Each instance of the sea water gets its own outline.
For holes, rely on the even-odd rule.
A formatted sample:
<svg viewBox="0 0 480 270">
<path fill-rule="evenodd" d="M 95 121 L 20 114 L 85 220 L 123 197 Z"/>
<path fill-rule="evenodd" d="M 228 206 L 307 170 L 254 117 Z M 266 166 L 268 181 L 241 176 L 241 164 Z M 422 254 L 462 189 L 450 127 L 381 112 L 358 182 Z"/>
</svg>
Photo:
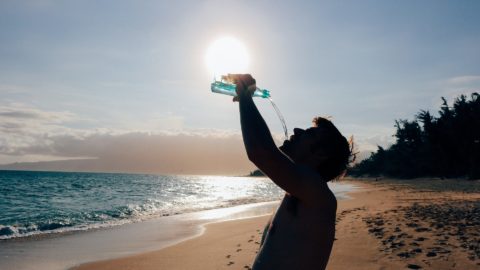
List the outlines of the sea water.
<svg viewBox="0 0 480 270">
<path fill-rule="evenodd" d="M 261 177 L 198 176 L 105 173 L 0 171 L 0 269 L 12 269 L 63 270 L 82 263 L 113 258 L 160 249 L 201 234 L 205 223 L 272 214 L 284 194 L 270 179 Z M 356 188 L 352 185 L 339 183 L 328 183 L 338 200 L 346 198 L 346 193 Z"/>
<path fill-rule="evenodd" d="M 93 229 L 103 227 L 109 227 L 126 223 L 158 217 L 209 209 L 259 202 L 278 200 L 283 192 L 270 181 L 264 178 L 208 176 L 188 176 L 135 174 L 50 172 L 0 171 L 0 239 L 6 239 L 41 234 Z"/>
<path fill-rule="evenodd" d="M 270 179 L 261 177 L 197 176 L 107 173 L 55 172 L 9 171 L 0 171 L 0 240 L 36 235 L 78 231 L 109 227 L 139 221 L 197 211 L 279 200 L 285 192 L 277 187 Z M 342 197 L 349 187 L 333 184 L 332 189 L 336 195 Z"/>
</svg>

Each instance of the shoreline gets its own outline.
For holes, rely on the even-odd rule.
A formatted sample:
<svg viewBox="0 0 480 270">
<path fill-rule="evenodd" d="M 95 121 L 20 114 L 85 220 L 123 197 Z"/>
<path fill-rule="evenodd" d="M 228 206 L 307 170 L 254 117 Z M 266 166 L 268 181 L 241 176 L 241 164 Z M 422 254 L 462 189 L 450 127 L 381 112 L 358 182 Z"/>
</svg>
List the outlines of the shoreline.
<svg viewBox="0 0 480 270">
<path fill-rule="evenodd" d="M 445 191 L 418 189 L 413 188 L 400 181 L 363 181 L 350 179 L 342 182 L 352 184 L 361 187 L 348 193 L 350 199 L 338 201 L 336 237 L 327 269 L 331 270 L 350 269 L 471 269 L 480 266 L 478 247 L 472 251 L 471 246 L 480 238 L 473 226 L 478 226 L 480 222 L 478 216 L 465 225 L 453 218 L 445 218 L 444 212 L 469 215 L 476 214 L 480 205 L 480 192 L 468 193 L 457 191 Z M 140 270 L 163 269 L 249 269 L 257 252 L 263 228 L 269 216 L 205 224 L 205 234 L 163 249 L 110 260 L 99 261 L 83 264 L 70 269 L 76 270 L 115 269 L 136 269 Z M 437 226 L 433 226 L 429 223 L 437 219 Z M 457 232 L 457 228 L 467 228 Z"/>
<path fill-rule="evenodd" d="M 210 223 L 205 225 L 205 231 L 202 235 L 166 248 L 158 250 L 115 259 L 86 263 L 71 268 L 68 270 L 119 269 L 220 269 L 234 265 L 245 269 L 251 262 L 244 259 L 255 256 L 256 252 L 256 247 L 259 243 L 261 238 L 261 230 L 257 228 L 259 223 L 264 224 L 269 220 L 269 214 L 264 216 L 247 218 L 242 219 Z M 204 248 L 208 247 L 206 254 Z M 245 239 L 243 239 L 245 235 L 249 236 Z"/>
<path fill-rule="evenodd" d="M 0 269 L 31 269 L 34 264 L 36 269 L 43 270 L 54 270 L 69 269 L 80 264 L 95 261 L 112 259 L 162 249 L 202 235 L 205 229 L 205 225 L 216 221 L 233 220 L 248 217 L 266 215 L 272 213 L 279 202 L 275 201 L 233 206 L 235 207 L 220 208 L 169 216 L 107 228 L 76 232 L 39 236 L 27 239 L 25 238 L 11 239 L 0 243 Z"/>
<path fill-rule="evenodd" d="M 223 257 L 222 259 L 230 259 L 242 251 L 242 255 L 239 259 L 244 260 L 243 267 L 247 270 L 248 264 L 244 258 L 254 257 L 257 251 L 263 231 L 263 227 L 270 218 L 273 211 L 269 213 L 255 216 L 241 217 L 237 219 L 221 220 L 207 222 L 202 224 L 203 232 L 192 237 L 179 242 L 173 245 L 156 250 L 121 257 L 89 262 L 69 268 L 69 270 L 117 269 L 177 269 L 175 264 L 179 261 L 175 259 L 169 259 L 170 255 L 175 258 L 186 250 L 193 250 L 189 245 L 193 242 L 201 242 L 207 242 L 211 244 L 213 238 L 223 241 L 237 235 L 252 232 L 246 242 L 250 246 L 242 245 L 240 242 L 233 245 L 238 248 Z M 336 195 L 340 201 L 349 201 L 353 200 L 352 195 L 368 187 L 358 183 L 349 181 L 344 181 L 340 184 L 346 188 L 341 190 Z M 199 257 L 189 253 L 188 266 L 177 268 L 180 269 L 197 269 L 196 260 L 203 260 L 203 255 Z M 216 259 L 212 259 L 213 265 L 206 266 L 199 269 L 218 269 L 223 266 L 222 260 Z M 226 265 L 240 264 L 242 263 L 230 261 Z M 221 248 L 216 248 L 220 255 Z M 132 268 L 131 264 L 135 264 L 134 268 Z M 275 207 L 280 202 L 277 201 Z"/>
<path fill-rule="evenodd" d="M 279 200 L 271 202 L 251 203 L 191 212 L 148 219 L 116 226 L 86 230 L 57 233 L 43 234 L 30 237 L 22 237 L 0 241 L 0 269 L 11 269 L 24 270 L 34 268 L 40 270 L 64 270 L 85 263 L 89 262 L 119 258 L 161 249 L 201 235 L 204 231 L 205 225 L 214 222 L 265 215 L 271 215 L 278 205 Z M 337 197 L 345 198 L 345 193 L 355 187 L 345 184 L 335 184 L 331 186 Z"/>
<path fill-rule="evenodd" d="M 274 200 L 270 201 L 264 201 L 244 203 L 230 205 L 226 205 L 215 207 L 198 210 L 193 210 L 179 213 L 158 215 L 136 219 L 128 220 L 120 220 L 114 223 L 96 224 L 90 227 L 84 225 L 62 228 L 58 230 L 42 231 L 36 231 L 32 233 L 26 233 L 21 236 L 15 236 L 8 238 L 0 238 L 0 243 L 5 243 L 19 241 L 34 241 L 43 239 L 60 237 L 68 235 L 86 233 L 105 230 L 114 229 L 121 226 L 141 223 L 168 217 L 176 217 L 184 215 L 190 215 L 201 212 L 209 211 L 213 211 L 232 208 L 241 207 L 252 205 L 257 205 L 277 203 L 280 200 Z"/>
</svg>

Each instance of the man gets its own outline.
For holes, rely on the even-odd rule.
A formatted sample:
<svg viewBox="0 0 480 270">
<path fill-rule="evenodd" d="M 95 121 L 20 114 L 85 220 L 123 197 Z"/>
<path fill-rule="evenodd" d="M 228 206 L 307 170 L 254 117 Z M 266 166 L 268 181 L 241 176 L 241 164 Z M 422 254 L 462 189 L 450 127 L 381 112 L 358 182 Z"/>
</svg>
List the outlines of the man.
<svg viewBox="0 0 480 270">
<path fill-rule="evenodd" d="M 275 183 L 287 192 L 274 216 L 264 242 L 253 264 L 253 270 L 310 269 L 325 269 L 329 258 L 335 235 L 335 220 L 337 204 L 335 196 L 327 186 L 327 182 L 343 174 L 349 161 L 351 150 L 347 141 L 329 120 L 322 118 L 314 118 L 314 127 L 305 130 L 294 128 L 294 134 L 280 148 L 276 147 L 269 130 L 253 101 L 252 94 L 256 87 L 256 81 L 248 74 L 230 74 L 226 78 L 236 84 L 237 97 L 233 99 L 239 103 L 243 138 L 248 158 Z"/>
</svg>

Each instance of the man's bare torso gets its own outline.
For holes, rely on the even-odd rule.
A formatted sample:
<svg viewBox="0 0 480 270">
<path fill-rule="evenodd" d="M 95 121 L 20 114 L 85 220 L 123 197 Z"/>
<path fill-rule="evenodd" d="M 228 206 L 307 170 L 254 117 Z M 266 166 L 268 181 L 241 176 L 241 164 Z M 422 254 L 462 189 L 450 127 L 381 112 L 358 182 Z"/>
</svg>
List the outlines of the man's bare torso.
<svg viewBox="0 0 480 270">
<path fill-rule="evenodd" d="M 285 196 L 281 204 L 274 217 L 264 243 L 253 265 L 253 270 L 308 269 L 325 269 L 329 258 L 334 239 L 335 231 L 336 199 L 330 190 L 327 197 L 319 199 L 317 205 L 307 205 L 301 201 L 289 195 Z"/>
</svg>

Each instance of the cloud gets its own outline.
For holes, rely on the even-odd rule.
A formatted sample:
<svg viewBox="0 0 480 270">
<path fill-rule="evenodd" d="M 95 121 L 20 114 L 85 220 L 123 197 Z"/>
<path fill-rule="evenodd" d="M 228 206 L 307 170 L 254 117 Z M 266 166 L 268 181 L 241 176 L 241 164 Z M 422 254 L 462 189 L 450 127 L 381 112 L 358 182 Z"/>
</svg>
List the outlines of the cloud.
<svg viewBox="0 0 480 270">
<path fill-rule="evenodd" d="M 183 120 L 173 115 L 171 119 L 172 129 L 155 128 L 154 122 L 139 126 L 137 130 L 119 129 L 83 129 L 68 127 L 80 119 L 76 114 L 64 111 L 46 111 L 23 104 L 9 104 L 0 106 L 0 164 L 19 162 L 37 162 L 24 165 L 11 165 L 3 168 L 41 169 L 48 170 L 71 170 L 175 174 L 217 174 L 238 175 L 247 173 L 255 168 L 246 155 L 240 132 L 229 130 L 206 129 L 184 130 L 182 124 Z M 377 150 L 377 145 L 388 146 L 392 141 L 392 128 L 368 125 L 352 125 L 344 127 L 354 135 L 358 152 L 367 153 Z M 278 133 L 275 137 L 279 145 L 283 140 L 283 135 Z M 153 121 L 166 118 L 170 115 L 153 117 Z M 155 132 L 144 129 L 148 126 Z"/>
<path fill-rule="evenodd" d="M 18 103 L 13 103 L 6 105 L 0 105 L 0 154 L 11 154 L 15 155 L 18 149 L 33 145 L 44 144 L 48 142 L 48 137 L 52 134 L 58 134 L 73 133 L 73 131 L 63 125 L 74 119 L 74 114 L 63 111 L 58 112 L 52 111 L 44 111 Z"/>
<path fill-rule="evenodd" d="M 26 107 L 20 104 L 15 104 L 17 105 L 3 106 L 0 107 L 0 120 L 7 122 L 23 121 L 28 120 L 41 121 L 42 124 L 46 124 L 61 123 L 71 119 L 72 114 L 68 112 L 47 112 L 34 109 Z"/>
<path fill-rule="evenodd" d="M 85 170 L 106 171 L 151 173 L 186 174 L 244 174 L 254 168 L 246 156 L 242 140 L 240 135 L 218 136 L 188 133 L 168 134 L 153 134 L 132 132 L 123 134 L 91 134 L 84 137 L 76 137 L 68 135 L 49 136 L 46 143 L 35 143 L 28 146 L 18 147 L 9 153 L 10 155 L 27 156 L 60 156 L 70 158 L 87 157 L 96 159 L 88 165 L 85 161 L 70 161 L 70 164 L 83 164 Z"/>
<path fill-rule="evenodd" d="M 387 148 L 393 144 L 394 140 L 392 134 L 388 135 L 378 134 L 379 135 L 375 135 L 367 137 L 360 138 L 356 140 L 356 142 L 361 150 L 362 151 L 368 151 L 366 152 L 376 151 L 379 145 L 380 146 L 386 148 Z"/>
<path fill-rule="evenodd" d="M 2 93 L 3 94 L 18 94 L 23 93 L 21 94 L 27 93 L 31 90 L 27 87 L 21 85 L 13 84 L 0 84 L 0 90 Z"/>
<path fill-rule="evenodd" d="M 450 84 L 459 85 L 468 84 L 476 82 L 480 82 L 480 75 L 470 75 L 466 76 L 459 76 L 450 78 L 446 81 Z"/>
<path fill-rule="evenodd" d="M 67 123 L 75 122 L 78 118 L 70 112 L 44 111 L 22 104 L 9 104 L 0 106 L 0 163 L 43 161 L 65 159 L 71 160 L 61 165 L 84 170 L 155 173 L 216 174 L 244 174 L 255 168 L 246 156 L 241 136 L 238 132 L 209 129 L 202 129 L 186 131 L 174 131 L 154 132 L 123 130 L 88 130 L 76 129 L 67 127 Z M 48 168 L 66 170 L 61 167 L 50 167 L 52 163 L 42 163 Z M 42 169 L 38 163 L 34 169 Z M 172 125 L 177 122 L 173 118 Z M 87 158 L 91 161 L 80 160 Z"/>
<path fill-rule="evenodd" d="M 379 125 L 370 124 L 370 125 L 349 124 L 343 126 L 344 134 L 353 134 L 354 138 L 354 142 L 358 151 L 362 152 L 364 151 L 368 152 L 377 150 L 377 146 L 388 147 L 394 142 L 393 134 L 395 133 L 395 129 L 393 125 L 390 127 L 386 127 Z"/>
<path fill-rule="evenodd" d="M 480 92 L 480 75 L 462 75 L 441 80 L 437 81 L 433 84 L 432 91 L 435 91 L 436 95 L 432 98 L 430 107 L 433 111 L 437 111 L 441 107 L 443 102 L 440 97 L 445 97 L 450 105 L 461 95 L 469 96 L 473 93 Z"/>
</svg>

